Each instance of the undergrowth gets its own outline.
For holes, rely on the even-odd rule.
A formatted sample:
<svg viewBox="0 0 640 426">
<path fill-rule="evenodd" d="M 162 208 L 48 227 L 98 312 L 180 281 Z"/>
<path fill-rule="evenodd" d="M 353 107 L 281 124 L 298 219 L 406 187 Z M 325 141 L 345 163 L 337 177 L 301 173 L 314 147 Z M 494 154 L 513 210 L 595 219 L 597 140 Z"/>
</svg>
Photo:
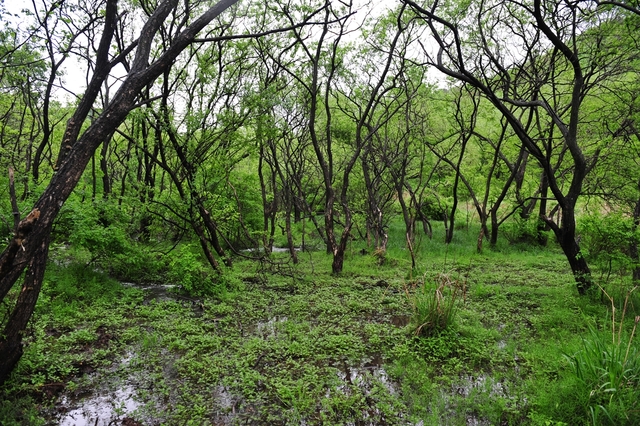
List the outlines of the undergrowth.
<svg viewBox="0 0 640 426">
<path fill-rule="evenodd" d="M 586 396 L 582 399 L 586 402 L 584 409 L 594 425 L 636 425 L 640 423 L 640 353 L 634 343 L 635 335 L 640 316 L 635 316 L 632 324 L 624 323 L 629 299 L 637 287 L 633 287 L 626 295 L 619 318 L 616 314 L 617 310 L 614 299 L 604 289 L 600 289 L 611 303 L 611 322 L 609 331 L 600 331 L 593 325 L 589 325 L 589 333 L 583 340 L 580 350 L 575 354 L 567 357 L 579 382 L 579 389 Z M 632 331 L 626 330 L 630 325 Z"/>
<path fill-rule="evenodd" d="M 14 375 L 0 390 L 0 424 L 39 425 L 59 421 L 75 398 L 86 393 L 114 392 L 125 385 L 133 388 L 138 407 L 134 412 L 118 414 L 121 422 L 126 414 L 145 424 L 289 424 L 464 425 L 468 424 L 529 425 L 637 424 L 638 396 L 637 292 L 630 292 L 622 280 L 603 289 L 603 297 L 579 297 L 569 268 L 558 249 L 500 244 L 495 250 L 475 251 L 476 229 L 456 229 L 457 247 L 443 244 L 435 227 L 434 238 L 417 241 L 418 265 L 413 271 L 408 251 L 391 244 L 383 262 L 355 243 L 349 248 L 343 274 L 330 275 L 331 258 L 323 252 L 301 252 L 296 266 L 283 254 L 274 254 L 267 264 L 238 260 L 221 278 L 208 272 L 201 259 L 190 247 L 178 247 L 179 257 L 153 269 L 188 291 L 161 297 L 133 285 L 124 286 L 95 269 L 95 263 L 60 262 L 50 266 L 38 306 L 25 339 L 25 353 Z"/>
</svg>

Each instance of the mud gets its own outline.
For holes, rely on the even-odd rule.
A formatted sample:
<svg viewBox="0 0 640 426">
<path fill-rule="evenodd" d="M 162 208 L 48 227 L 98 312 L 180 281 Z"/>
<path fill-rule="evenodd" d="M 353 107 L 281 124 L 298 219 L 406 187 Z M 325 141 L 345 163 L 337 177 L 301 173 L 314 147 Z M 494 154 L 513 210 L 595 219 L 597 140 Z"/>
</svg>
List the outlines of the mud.
<svg viewBox="0 0 640 426">
<path fill-rule="evenodd" d="M 135 377 L 135 368 L 130 368 L 131 363 L 140 362 L 140 358 L 135 349 L 131 348 L 121 360 L 114 363 L 110 370 L 113 374 L 89 370 L 85 373 L 82 382 L 87 383 L 73 392 L 67 389 L 62 390 L 50 420 L 51 424 L 58 424 L 64 426 L 89 426 L 162 424 L 162 419 L 156 417 L 162 414 L 165 406 L 171 405 L 171 399 L 157 400 L 150 402 L 154 418 L 149 417 L 149 406 L 145 407 L 141 396 L 147 386 L 144 378 Z M 331 364 L 342 384 L 326 389 L 327 395 L 337 392 L 363 395 L 369 406 L 361 415 L 365 422 L 357 424 L 378 424 L 383 415 L 375 405 L 375 397 L 376 387 L 384 386 L 391 394 L 398 395 L 399 391 L 396 385 L 385 370 L 383 360 L 379 354 L 373 354 L 360 361 L 340 361 Z M 222 384 L 212 387 L 213 401 L 210 420 L 217 425 L 229 425 L 241 422 L 250 424 L 260 410 L 260 406 L 249 403 L 240 395 L 236 395 Z M 191 304 L 194 300 L 182 298 L 176 291 L 178 286 L 156 285 L 141 286 L 129 282 L 122 285 L 143 289 L 145 293 L 144 304 L 173 300 Z M 289 320 L 286 316 L 278 316 L 259 321 L 248 327 L 247 331 L 253 335 L 266 340 L 278 338 L 283 324 Z M 106 345 L 112 336 L 106 328 L 98 329 L 96 345 Z M 409 321 L 407 316 L 398 316 L 391 319 L 393 325 L 402 327 Z M 165 368 L 163 374 L 166 380 L 177 383 L 181 380 Z M 168 365 L 176 361 L 167 353 L 161 356 Z M 109 376 L 119 377 L 115 382 Z"/>
</svg>

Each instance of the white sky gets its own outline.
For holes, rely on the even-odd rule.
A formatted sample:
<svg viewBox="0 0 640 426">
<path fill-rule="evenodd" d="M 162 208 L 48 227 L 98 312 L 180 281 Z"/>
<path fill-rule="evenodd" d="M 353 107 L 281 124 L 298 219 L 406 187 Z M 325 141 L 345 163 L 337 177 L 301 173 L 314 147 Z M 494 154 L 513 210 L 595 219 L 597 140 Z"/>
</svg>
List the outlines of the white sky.
<svg viewBox="0 0 640 426">
<path fill-rule="evenodd" d="M 56 99 L 64 103 L 70 102 L 74 102 L 74 96 L 68 92 L 80 95 L 83 93 L 86 86 L 86 63 L 73 56 L 71 56 L 64 61 L 62 68 L 62 75 L 58 79 L 58 85 L 65 88 L 56 88 L 53 94 Z M 369 4 L 369 8 L 365 10 L 360 10 L 354 18 L 354 22 L 361 22 L 367 14 L 374 17 L 382 14 L 388 9 L 397 5 L 398 0 L 355 0 L 356 8 L 359 9 L 361 4 Z M 23 15 L 19 12 L 24 8 L 33 9 L 33 5 L 31 0 L 4 0 L 4 4 L 8 12 L 12 14 Z M 110 77 L 108 83 L 116 86 L 112 86 L 110 90 L 111 94 L 115 93 L 117 83 L 116 77 L 121 77 L 125 75 L 124 69 L 120 66 L 120 68 L 116 67 L 112 72 Z M 439 73 L 429 72 L 429 78 L 433 81 L 442 80 Z M 14 17 L 9 19 L 11 19 L 24 29 L 24 23 L 21 23 L 19 18 Z M 40 7 L 42 0 L 36 0 L 36 4 Z"/>
</svg>

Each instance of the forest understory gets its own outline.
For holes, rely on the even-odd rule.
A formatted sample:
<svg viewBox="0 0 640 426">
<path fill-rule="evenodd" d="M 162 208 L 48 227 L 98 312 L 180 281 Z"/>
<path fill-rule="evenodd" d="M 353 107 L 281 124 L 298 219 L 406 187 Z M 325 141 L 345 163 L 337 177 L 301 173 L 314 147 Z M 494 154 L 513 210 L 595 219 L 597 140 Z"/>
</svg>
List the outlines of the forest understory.
<svg viewBox="0 0 640 426">
<path fill-rule="evenodd" d="M 637 1 L 495 0 L 462 1 L 246 0 L 189 1 L 167 0 L 0 0 L 0 417 L 0 426 L 27 425 L 428 425 L 640 426 L 640 167 L 640 8 Z"/>
<path fill-rule="evenodd" d="M 576 361 L 594 339 L 637 356 L 639 346 L 631 334 L 639 305 L 634 293 L 627 297 L 626 318 L 620 318 L 629 277 L 603 274 L 600 279 L 618 307 L 612 342 L 611 302 L 599 291 L 588 297 L 579 296 L 569 267 L 558 249 L 515 244 L 479 254 L 461 248 L 466 244 L 448 245 L 424 238 L 418 269 L 412 273 L 406 251 L 399 247 L 380 258 L 370 250 L 351 248 L 346 269 L 338 276 L 327 273 L 332 258 L 321 251 L 300 253 L 300 264 L 294 265 L 286 254 L 276 253 L 262 263 L 239 260 L 208 297 L 189 295 L 176 283 L 165 284 L 121 282 L 73 258 L 66 247 L 55 250 L 38 306 L 27 333 L 25 353 L 10 381 L 2 389 L 1 424 L 126 425 L 186 424 L 315 425 L 574 425 L 606 422 L 606 415 L 618 416 L 639 390 L 633 387 L 599 395 L 576 374 Z M 624 409 L 630 426 L 638 420 L 637 400 Z M 459 239 L 473 239 L 474 230 L 458 230 Z M 597 406 L 613 396 L 609 405 Z"/>
</svg>

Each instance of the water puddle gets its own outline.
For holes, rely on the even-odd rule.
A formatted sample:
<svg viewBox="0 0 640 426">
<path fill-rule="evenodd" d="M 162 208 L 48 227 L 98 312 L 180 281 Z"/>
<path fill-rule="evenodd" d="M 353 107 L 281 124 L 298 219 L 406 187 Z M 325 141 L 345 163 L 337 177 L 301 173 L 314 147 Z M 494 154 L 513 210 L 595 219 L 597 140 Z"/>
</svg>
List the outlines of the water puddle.
<svg viewBox="0 0 640 426">
<path fill-rule="evenodd" d="M 348 396 L 355 395 L 363 404 L 354 409 L 359 411 L 359 419 L 354 423 L 346 423 L 347 425 L 362 426 L 371 426 L 387 424 L 385 410 L 378 405 L 380 394 L 386 391 L 389 395 L 398 396 L 399 392 L 395 383 L 389 376 L 383 366 L 383 359 L 378 353 L 356 365 L 350 364 L 345 361 L 339 366 L 337 374 L 342 384 L 332 389 L 327 390 L 326 397 L 330 399 L 333 393 L 338 392 Z"/>
<path fill-rule="evenodd" d="M 63 407 L 68 405 L 73 406 L 80 404 L 63 415 L 59 421 L 59 425 L 64 426 L 106 426 L 124 422 L 140 405 L 135 398 L 135 390 L 132 385 L 128 385 L 109 393 L 101 393 L 80 401 L 69 401 L 67 397 L 63 397 L 60 403 Z"/>
<path fill-rule="evenodd" d="M 485 374 L 480 374 L 476 376 L 470 375 L 462 375 L 457 383 L 453 384 L 451 390 L 451 394 L 442 394 L 446 402 L 447 409 L 453 413 L 457 412 L 460 413 L 460 408 L 453 397 L 455 396 L 467 399 L 473 399 L 480 395 L 485 395 L 483 398 L 497 399 L 502 398 L 509 399 L 507 386 L 503 382 L 496 380 L 490 376 Z M 473 411 L 464 413 L 465 425 L 470 426 L 491 426 L 492 422 Z"/>
<path fill-rule="evenodd" d="M 147 305 L 153 302 L 162 302 L 173 301 L 181 303 L 184 307 L 190 307 L 194 315 L 198 317 L 202 316 L 204 307 L 201 299 L 187 296 L 180 294 L 180 285 L 172 284 L 140 284 L 128 282 L 121 282 L 122 286 L 139 289 L 144 292 L 143 304 Z"/>
<path fill-rule="evenodd" d="M 121 284 L 126 287 L 136 288 L 145 292 L 144 303 L 147 304 L 152 300 L 161 301 L 177 300 L 178 296 L 176 292 L 180 286 L 173 284 L 140 284 L 128 282 L 122 282 Z"/>
<path fill-rule="evenodd" d="M 470 396 L 473 392 L 487 393 L 491 396 L 496 397 L 507 397 L 507 391 L 503 383 L 494 380 L 490 377 L 486 375 L 480 375 L 476 377 L 472 376 L 462 376 L 461 381 L 453 386 L 455 393 L 466 398 Z"/>
<path fill-rule="evenodd" d="M 230 425 L 239 420 L 246 410 L 243 406 L 244 399 L 232 394 L 224 385 L 218 385 L 214 392 L 214 398 L 216 402 L 216 409 L 213 418 L 214 420 L 213 425 Z"/>
<path fill-rule="evenodd" d="M 341 367 L 338 372 L 339 377 L 345 384 L 338 387 L 339 390 L 345 391 L 351 386 L 356 386 L 362 390 L 365 395 L 370 394 L 375 382 L 381 383 L 391 394 L 397 394 L 394 384 L 382 366 L 382 360 L 381 355 L 377 354 L 369 358 L 364 360 L 358 365 L 354 366 L 343 362 Z"/>
<path fill-rule="evenodd" d="M 134 385 L 128 381 L 123 384 L 116 385 L 107 383 L 98 388 L 90 388 L 78 394 L 71 394 L 63 395 L 57 404 L 56 411 L 60 414 L 56 423 L 62 426 L 105 426 L 119 424 L 134 426 L 140 424 L 131 417 L 142 404 L 138 401 Z M 131 351 L 126 353 L 117 365 L 113 367 L 114 371 L 127 368 L 136 355 Z M 93 374 L 90 382 L 96 383 L 99 379 Z"/>
<path fill-rule="evenodd" d="M 263 338 L 272 338 L 276 337 L 278 326 L 280 324 L 284 324 L 287 320 L 287 316 L 281 317 L 273 317 L 266 321 L 258 321 L 255 326 L 255 333 L 259 336 Z"/>
<path fill-rule="evenodd" d="M 287 253 L 291 250 L 287 247 L 279 247 L 273 246 L 271 249 L 271 253 Z M 264 251 L 264 247 L 261 247 L 257 248 L 250 248 L 241 250 L 242 252 L 255 253 L 263 253 Z M 294 247 L 294 251 L 299 252 L 303 251 L 303 247 Z"/>
</svg>

